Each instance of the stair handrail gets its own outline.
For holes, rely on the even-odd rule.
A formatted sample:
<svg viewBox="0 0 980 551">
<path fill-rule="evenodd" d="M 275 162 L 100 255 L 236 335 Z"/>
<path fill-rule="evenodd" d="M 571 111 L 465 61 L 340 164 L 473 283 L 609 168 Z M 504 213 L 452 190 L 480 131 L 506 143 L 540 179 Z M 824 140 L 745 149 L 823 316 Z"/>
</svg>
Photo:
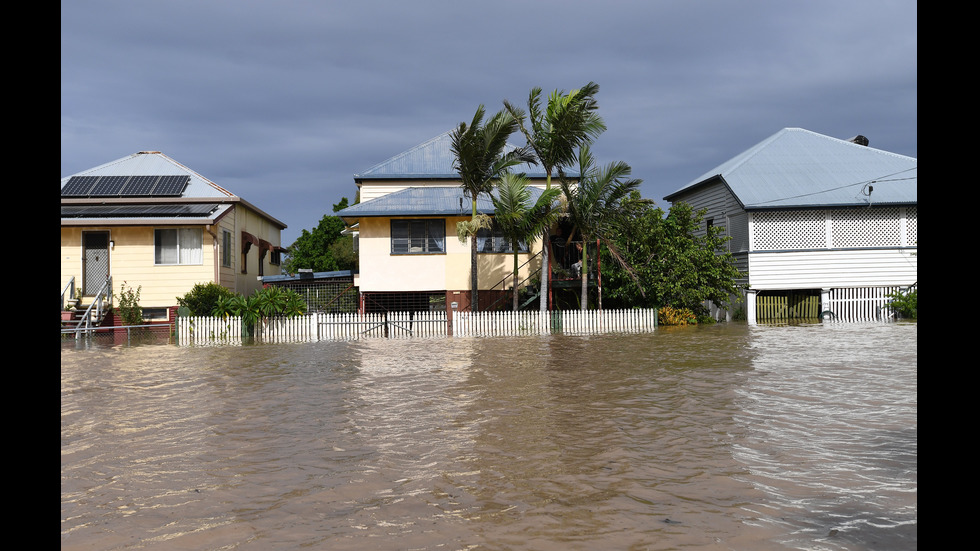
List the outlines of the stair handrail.
<svg viewBox="0 0 980 551">
<path fill-rule="evenodd" d="M 92 322 L 93 318 L 101 322 L 106 312 L 111 311 L 113 298 L 112 289 L 112 279 L 110 275 L 96 294 L 92 304 L 88 307 L 76 326 L 76 331 L 82 330 L 84 324 L 84 330 L 89 332 L 92 328 Z M 93 316 L 93 309 L 95 310 Z"/>
<path fill-rule="evenodd" d="M 540 267 L 539 269 L 529 273 L 527 277 L 515 284 L 512 292 L 516 292 L 536 275 L 540 272 Z M 506 275 L 488 290 L 495 290 L 499 285 L 502 291 L 507 289 L 503 286 L 509 279 L 513 279 L 513 273 L 509 273 Z M 498 304 L 504 300 L 508 300 L 512 299 L 512 296 L 502 295 L 489 306 L 488 310 L 492 311 Z M 529 257 L 527 261 L 526 261 L 518 267 L 518 273 L 520 273 L 520 269 L 527 265 L 538 256 L 543 253 L 540 251 Z"/>
<path fill-rule="evenodd" d="M 69 281 L 63 289 L 61 296 L 61 311 L 65 310 L 66 299 L 65 298 L 67 293 L 70 301 L 72 299 L 75 297 L 75 276 L 71 276 Z"/>
</svg>

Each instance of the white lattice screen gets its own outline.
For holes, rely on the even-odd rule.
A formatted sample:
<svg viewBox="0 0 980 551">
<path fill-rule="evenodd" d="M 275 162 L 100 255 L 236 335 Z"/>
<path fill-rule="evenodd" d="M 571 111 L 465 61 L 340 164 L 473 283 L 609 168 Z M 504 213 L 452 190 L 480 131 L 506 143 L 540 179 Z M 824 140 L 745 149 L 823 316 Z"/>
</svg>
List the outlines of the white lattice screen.
<svg viewBox="0 0 980 551">
<path fill-rule="evenodd" d="M 773 211 L 760 213 L 754 215 L 754 249 L 759 250 L 809 249 L 826 247 L 825 211 Z"/>
<path fill-rule="evenodd" d="M 901 245 L 898 207 L 890 208 L 836 210 L 831 212 L 833 243 L 833 247 L 838 248 L 861 247 L 896 247 Z"/>
<path fill-rule="evenodd" d="M 906 223 L 908 238 L 908 245 L 917 245 L 917 206 L 907 207 L 906 219 Z"/>
<path fill-rule="evenodd" d="M 831 248 L 902 247 L 900 207 L 868 209 L 845 209 L 830 211 L 830 243 L 827 242 L 827 211 L 776 211 L 754 214 L 753 238 L 755 250 L 797 250 Z M 907 245 L 915 245 L 917 241 L 917 207 L 908 207 L 906 214 Z"/>
</svg>

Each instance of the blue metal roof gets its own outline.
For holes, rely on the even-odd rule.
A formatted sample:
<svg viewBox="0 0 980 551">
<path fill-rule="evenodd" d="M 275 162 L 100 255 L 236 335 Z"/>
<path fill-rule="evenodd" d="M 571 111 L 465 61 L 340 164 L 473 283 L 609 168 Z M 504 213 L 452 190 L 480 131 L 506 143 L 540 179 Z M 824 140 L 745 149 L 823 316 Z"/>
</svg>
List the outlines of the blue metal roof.
<svg viewBox="0 0 980 551">
<path fill-rule="evenodd" d="M 354 175 L 354 180 L 375 179 L 459 179 L 459 173 L 453 169 L 455 158 L 451 148 L 451 131 L 446 132 L 376 165 L 359 174 Z M 524 173 L 530 178 L 545 178 L 546 176 L 540 166 L 526 164 L 512 167 L 511 172 Z M 515 150 L 518 146 L 508 144 L 508 150 Z M 567 172 L 571 176 L 577 176 L 577 172 Z"/>
<path fill-rule="evenodd" d="M 704 185 L 720 180 L 726 184 L 746 210 L 838 206 L 865 206 L 869 204 L 917 204 L 917 159 L 876 149 L 847 140 L 837 139 L 799 128 L 786 128 L 701 176 L 663 199 L 672 201 Z M 869 196 L 868 185 L 874 187 Z"/>
<path fill-rule="evenodd" d="M 457 186 L 429 186 L 425 187 L 411 187 L 351 206 L 335 214 L 348 220 L 363 217 L 422 216 L 469 216 L 472 212 L 472 204 L 470 198 L 464 195 L 462 188 Z M 494 214 L 494 208 L 491 198 L 484 194 L 479 194 L 477 202 L 477 212 L 484 214 Z M 532 201 L 536 201 L 543 191 L 539 188 L 529 187 Z"/>
</svg>

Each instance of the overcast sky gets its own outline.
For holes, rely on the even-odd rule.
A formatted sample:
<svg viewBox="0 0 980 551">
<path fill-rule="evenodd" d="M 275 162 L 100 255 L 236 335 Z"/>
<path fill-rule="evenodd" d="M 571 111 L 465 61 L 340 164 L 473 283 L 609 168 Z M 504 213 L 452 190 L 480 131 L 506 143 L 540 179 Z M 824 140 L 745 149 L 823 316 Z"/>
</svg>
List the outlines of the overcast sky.
<svg viewBox="0 0 980 551">
<path fill-rule="evenodd" d="M 842 139 L 864 134 L 872 147 L 917 158 L 917 5 L 915 1 L 659 0 L 552 1 L 380 0 L 169 0 L 159 2 L 99 1 L 61 2 L 61 178 L 147 149 L 160 151 L 288 224 L 281 241 L 287 246 L 332 210 L 332 205 L 356 193 L 353 175 L 469 120 L 481 103 L 493 114 L 505 99 L 525 107 L 530 88 L 570 90 L 592 81 L 601 85 L 597 100 L 608 129 L 592 147 L 600 163 L 624 160 L 643 181 L 643 194 L 665 209 L 664 196 L 785 127 L 798 127 Z"/>
</svg>

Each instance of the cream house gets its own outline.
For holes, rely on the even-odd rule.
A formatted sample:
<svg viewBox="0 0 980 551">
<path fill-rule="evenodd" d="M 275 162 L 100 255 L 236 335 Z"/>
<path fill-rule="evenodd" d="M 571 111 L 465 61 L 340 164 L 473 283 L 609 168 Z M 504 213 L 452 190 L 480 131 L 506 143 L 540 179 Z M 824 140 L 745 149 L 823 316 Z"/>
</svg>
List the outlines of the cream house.
<svg viewBox="0 0 980 551">
<path fill-rule="evenodd" d="M 456 234 L 457 222 L 469 219 L 472 208 L 471 199 L 463 194 L 458 173 L 453 170 L 454 158 L 451 149 L 451 132 L 446 132 L 354 176 L 360 202 L 337 213 L 348 224 L 357 228 L 359 271 L 354 282 L 360 289 L 361 311 L 451 309 L 454 303 L 459 310 L 471 310 L 471 246 L 469 240 L 461 243 Z M 499 231 L 487 230 L 477 237 L 480 310 L 508 304 L 505 300 L 514 284 L 512 280 L 513 254 L 510 246 Z M 519 250 L 520 278 L 518 289 L 528 284 L 528 278 L 540 270 L 541 240 Z M 545 176 L 539 167 L 523 166 L 513 170 L 528 175 L 533 189 L 545 188 Z M 480 195 L 477 202 L 478 212 L 493 215 L 493 204 L 489 197 Z"/>
<path fill-rule="evenodd" d="M 262 286 L 260 276 L 280 274 L 281 232 L 287 225 L 248 202 L 160 152 L 143 151 L 64 178 L 61 182 L 61 279 L 63 290 L 74 285 L 84 297 L 94 297 L 111 277 L 112 293 L 118 295 L 122 285 L 133 289 L 140 288 L 140 302 L 147 320 L 169 320 L 177 300 L 199 283 L 215 282 L 237 293 L 248 294 Z"/>
</svg>

